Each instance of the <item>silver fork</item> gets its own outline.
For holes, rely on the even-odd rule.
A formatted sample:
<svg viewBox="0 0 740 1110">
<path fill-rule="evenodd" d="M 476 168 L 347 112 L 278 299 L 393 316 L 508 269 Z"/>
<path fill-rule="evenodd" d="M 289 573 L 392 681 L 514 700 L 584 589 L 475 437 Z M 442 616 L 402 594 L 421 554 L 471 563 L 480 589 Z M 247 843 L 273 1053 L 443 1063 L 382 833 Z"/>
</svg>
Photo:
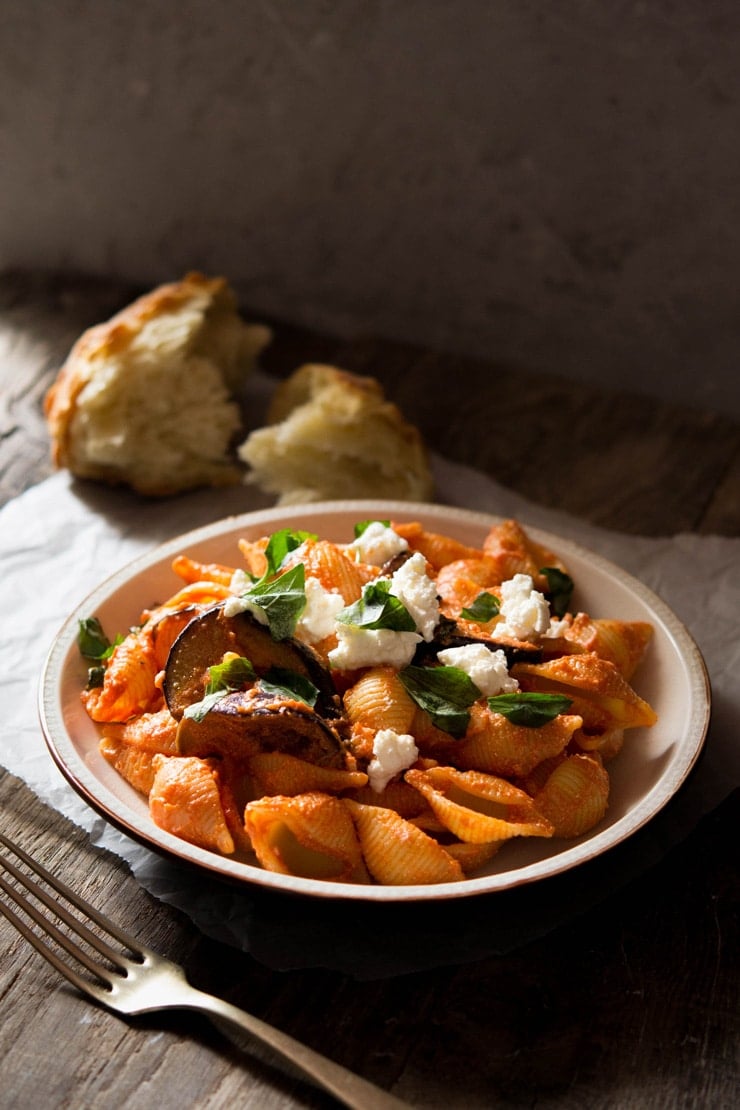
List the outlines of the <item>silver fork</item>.
<svg viewBox="0 0 740 1110">
<path fill-rule="evenodd" d="M 118 1014 L 133 1015 L 174 1008 L 193 1009 L 227 1021 L 261 1041 L 311 1081 L 354 1110 L 409 1110 L 408 1105 L 254 1016 L 214 996 L 190 986 L 181 967 L 135 940 L 0 832 L 0 843 L 27 867 L 29 875 L 0 852 L 0 865 L 15 883 L 0 874 L 0 887 L 7 897 L 43 931 L 40 935 L 1 897 L 0 911 L 47 961 L 81 991 Z M 89 974 L 85 975 L 43 939 L 44 933 Z M 94 922 L 107 936 L 108 940 L 91 929 L 84 919 Z M 49 911 L 71 931 L 67 932 L 51 919 Z M 58 897 L 49 893 L 37 880 L 41 879 Z M 62 904 L 62 897 L 81 917 Z M 30 897 L 47 908 L 41 910 Z M 115 941 L 124 951 L 110 943 Z M 92 949 L 102 960 L 87 950 Z"/>
</svg>

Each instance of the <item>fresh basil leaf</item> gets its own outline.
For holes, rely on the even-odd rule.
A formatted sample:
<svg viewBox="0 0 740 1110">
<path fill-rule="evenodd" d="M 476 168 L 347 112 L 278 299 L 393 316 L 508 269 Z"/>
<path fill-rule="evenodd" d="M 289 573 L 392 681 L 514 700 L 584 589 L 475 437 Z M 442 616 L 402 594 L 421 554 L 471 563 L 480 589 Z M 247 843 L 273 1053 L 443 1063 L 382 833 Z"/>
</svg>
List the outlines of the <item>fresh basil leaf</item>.
<svg viewBox="0 0 740 1110">
<path fill-rule="evenodd" d="M 540 568 L 540 573 L 546 576 L 548 584 L 547 596 L 553 614 L 558 617 L 563 617 L 568 610 L 574 588 L 574 582 L 570 575 L 555 567 Z"/>
<path fill-rule="evenodd" d="M 239 689 L 255 678 L 255 672 L 250 660 L 242 656 L 234 656 L 221 663 L 209 667 L 209 680 L 206 690 L 208 694 L 219 691 L 225 691 Z"/>
<path fill-rule="evenodd" d="M 267 564 L 267 569 L 264 578 L 269 577 L 276 574 L 288 555 L 299 547 L 308 539 L 316 539 L 317 537 L 314 533 L 286 528 L 273 533 L 269 538 L 265 553 Z"/>
<path fill-rule="evenodd" d="M 470 718 L 469 707 L 481 696 L 481 692 L 469 676 L 460 668 L 448 666 L 432 667 L 420 667 L 411 665 L 398 672 L 399 679 L 415 703 L 428 713 L 436 726 L 458 739 L 466 733 Z"/>
<path fill-rule="evenodd" d="M 105 673 L 106 669 L 104 665 L 97 665 L 89 668 L 86 686 L 88 690 L 102 687 L 104 683 Z"/>
<path fill-rule="evenodd" d="M 481 623 L 486 623 L 499 614 L 500 608 L 500 601 L 496 596 L 486 591 L 482 591 L 478 596 L 470 607 L 463 608 L 460 615 L 465 619 Z"/>
<path fill-rule="evenodd" d="M 77 640 L 79 649 L 84 658 L 97 661 L 108 659 L 117 645 L 124 639 L 120 634 L 113 643 L 106 636 L 98 617 L 79 619 L 78 635 Z"/>
<path fill-rule="evenodd" d="M 209 667 L 209 678 L 204 698 L 199 701 L 188 706 L 184 712 L 185 716 L 198 722 L 202 721 L 209 711 L 230 692 L 240 689 L 255 679 L 255 674 L 252 664 L 246 657 L 235 656 L 223 662 Z"/>
<path fill-rule="evenodd" d="M 414 619 L 399 599 L 390 593 L 390 581 L 385 578 L 368 583 L 364 588 L 361 597 L 357 602 L 339 611 L 335 619 L 343 623 L 371 630 L 416 631 L 416 625 Z"/>
<path fill-rule="evenodd" d="M 313 708 L 318 698 L 319 690 L 308 678 L 294 671 L 285 668 L 273 667 L 259 680 L 259 686 L 270 693 L 286 694 L 293 698 L 304 702 Z"/>
<path fill-rule="evenodd" d="M 305 567 L 300 563 L 276 578 L 272 579 L 263 578 L 246 592 L 243 596 L 256 605 L 265 613 L 271 634 L 275 640 L 282 640 L 293 636 L 296 625 L 306 606 L 305 579 Z"/>
<path fill-rule="evenodd" d="M 385 520 L 379 521 L 375 519 L 370 519 L 360 522 L 356 522 L 354 526 L 354 534 L 355 538 L 359 538 L 367 529 L 372 523 L 380 523 L 386 528 L 390 527 L 390 520 Z"/>
<path fill-rule="evenodd" d="M 572 703 L 571 699 L 563 695 L 534 692 L 516 692 L 487 698 L 490 711 L 501 714 L 514 724 L 525 727 L 534 728 L 544 725 L 569 708 Z"/>
</svg>

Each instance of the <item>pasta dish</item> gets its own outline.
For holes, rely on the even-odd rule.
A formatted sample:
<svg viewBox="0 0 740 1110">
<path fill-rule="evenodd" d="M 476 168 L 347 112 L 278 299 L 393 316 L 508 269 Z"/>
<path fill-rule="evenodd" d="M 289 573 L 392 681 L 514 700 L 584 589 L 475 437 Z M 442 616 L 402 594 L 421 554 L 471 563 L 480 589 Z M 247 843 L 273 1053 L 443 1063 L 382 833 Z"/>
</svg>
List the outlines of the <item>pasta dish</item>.
<svg viewBox="0 0 740 1110">
<path fill-rule="evenodd" d="M 609 763 L 620 755 L 627 730 L 654 725 L 657 715 L 631 684 L 654 632 L 650 623 L 592 616 L 573 607 L 574 581 L 557 554 L 542 547 L 514 519 L 493 525 L 478 549 L 409 521 L 361 520 L 341 544 L 287 527 L 256 540 L 240 539 L 234 565 L 204 564 L 183 553 L 172 561 L 182 585 L 171 597 L 143 612 L 132 630 L 103 629 L 94 615 L 80 622 L 78 644 L 90 667 L 82 699 L 86 712 L 100 727 L 100 754 L 147 802 L 156 826 L 203 849 L 252 862 L 272 872 L 340 882 L 407 885 L 455 882 L 474 874 L 514 837 L 577 838 L 599 825 L 609 803 Z"/>
</svg>

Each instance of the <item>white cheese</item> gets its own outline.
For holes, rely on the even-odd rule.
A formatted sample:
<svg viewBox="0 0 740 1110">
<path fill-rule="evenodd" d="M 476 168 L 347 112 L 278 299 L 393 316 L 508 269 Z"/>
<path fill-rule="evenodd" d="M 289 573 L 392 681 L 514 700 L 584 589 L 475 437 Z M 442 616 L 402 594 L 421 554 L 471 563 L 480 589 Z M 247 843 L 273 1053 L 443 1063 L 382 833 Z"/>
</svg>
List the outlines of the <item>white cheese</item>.
<svg viewBox="0 0 740 1110">
<path fill-rule="evenodd" d="M 327 591 L 316 578 L 306 577 L 305 584 L 306 607 L 296 627 L 296 635 L 309 643 L 315 643 L 324 639 L 335 631 L 335 616 L 345 605 L 342 595 L 335 591 Z"/>
<path fill-rule="evenodd" d="M 407 734 L 399 734 L 391 729 L 382 729 L 375 734 L 373 745 L 373 758 L 368 766 L 367 771 L 370 785 L 374 791 L 380 793 L 395 775 L 411 766 L 417 760 L 419 753 L 413 737 Z"/>
<path fill-rule="evenodd" d="M 391 528 L 380 521 L 372 521 L 361 535 L 348 545 L 348 551 L 355 554 L 360 561 L 375 566 L 382 566 L 396 555 L 408 550 L 408 542 Z"/>
<path fill-rule="evenodd" d="M 500 614 L 504 619 L 495 626 L 495 635 L 502 635 L 521 640 L 527 640 L 534 634 L 542 634 L 549 628 L 550 620 L 549 605 L 543 594 L 535 590 L 532 577 L 524 574 L 517 574 L 512 578 L 502 583 L 499 589 L 501 603 Z"/>
<path fill-rule="evenodd" d="M 429 642 L 433 636 L 434 630 L 439 620 L 439 604 L 436 583 L 427 573 L 427 562 L 423 555 L 417 552 L 407 559 L 393 575 L 391 581 L 390 592 L 401 601 L 414 620 L 418 631 L 425 641 Z"/>
<path fill-rule="evenodd" d="M 338 622 L 335 626 L 338 640 L 337 647 L 328 653 L 330 664 L 336 669 L 349 670 L 364 667 L 385 664 L 398 668 L 405 667 L 410 663 L 421 637 L 415 632 L 399 632 L 385 629 L 377 630 L 363 628 Z"/>
<path fill-rule="evenodd" d="M 505 653 L 501 650 L 490 651 L 484 644 L 477 643 L 445 649 L 437 654 L 438 660 L 444 665 L 457 667 L 465 672 L 477 686 L 483 696 L 490 697 L 502 693 L 510 693 L 519 689 L 518 681 L 509 675 Z"/>
</svg>

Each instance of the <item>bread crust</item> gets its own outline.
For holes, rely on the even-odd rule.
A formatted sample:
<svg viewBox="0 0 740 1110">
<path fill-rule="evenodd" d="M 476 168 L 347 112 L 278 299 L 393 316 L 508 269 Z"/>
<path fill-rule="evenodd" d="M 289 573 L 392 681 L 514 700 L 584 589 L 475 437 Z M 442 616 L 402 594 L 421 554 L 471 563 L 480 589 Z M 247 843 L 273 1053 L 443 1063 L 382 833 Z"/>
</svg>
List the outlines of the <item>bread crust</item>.
<svg viewBox="0 0 740 1110">
<path fill-rule="evenodd" d="M 382 386 L 374 377 L 361 376 L 327 364 L 305 364 L 277 387 L 268 411 L 269 426 L 252 432 L 238 450 L 240 457 L 252 468 L 250 480 L 279 497 L 280 504 L 349 497 L 382 497 L 425 502 L 433 496 L 433 483 L 427 450 L 419 430 L 405 419 L 398 406 L 386 398 Z"/>
<path fill-rule="evenodd" d="M 234 483 L 241 479 L 241 471 L 233 459 L 211 460 L 203 469 L 203 481 L 193 477 L 179 482 L 170 476 L 158 477 L 154 467 L 144 479 L 88 457 L 78 426 L 81 395 L 86 386 L 110 372 L 113 365 L 117 374 L 127 374 L 136 343 L 141 341 L 146 328 L 160 320 L 190 312 L 240 328 L 249 339 L 255 357 L 270 338 L 269 329 L 244 323 L 238 319 L 236 296 L 224 277 L 208 277 L 194 270 L 178 281 L 161 285 L 146 293 L 104 322 L 87 329 L 75 343 L 44 399 L 44 412 L 50 437 L 51 458 L 55 466 L 68 469 L 80 477 L 100 479 L 115 484 L 125 483 L 148 495 L 164 495 L 197 485 Z M 235 388 L 236 378 L 228 367 L 219 367 L 227 394 Z M 173 397 L 173 419 L 176 415 L 177 401 Z M 188 343 L 194 336 L 187 334 Z"/>
</svg>

